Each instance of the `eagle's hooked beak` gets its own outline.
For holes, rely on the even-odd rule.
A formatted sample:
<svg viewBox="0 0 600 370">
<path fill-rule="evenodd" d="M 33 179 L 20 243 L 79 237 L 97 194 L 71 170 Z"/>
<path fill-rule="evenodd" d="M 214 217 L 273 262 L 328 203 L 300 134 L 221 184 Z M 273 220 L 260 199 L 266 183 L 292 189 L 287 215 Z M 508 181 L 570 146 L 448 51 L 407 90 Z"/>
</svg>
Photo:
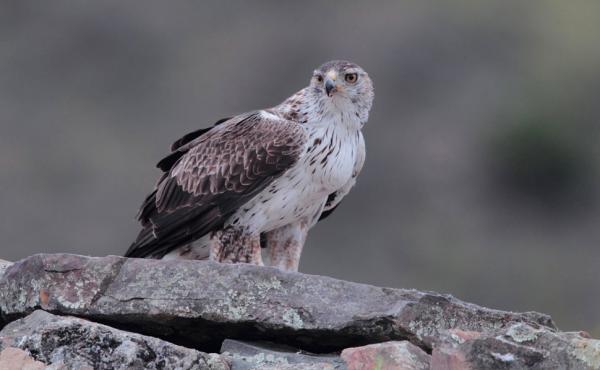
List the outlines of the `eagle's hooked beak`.
<svg viewBox="0 0 600 370">
<path fill-rule="evenodd" d="M 326 73 L 325 80 L 325 86 L 326 94 L 330 97 L 337 91 L 336 84 L 337 76 L 337 72 L 334 70 L 330 70 Z"/>
<path fill-rule="evenodd" d="M 335 82 L 330 79 L 327 79 L 325 83 L 325 87 L 326 93 L 329 97 L 331 97 L 333 93 L 337 91 L 335 84 Z"/>
</svg>

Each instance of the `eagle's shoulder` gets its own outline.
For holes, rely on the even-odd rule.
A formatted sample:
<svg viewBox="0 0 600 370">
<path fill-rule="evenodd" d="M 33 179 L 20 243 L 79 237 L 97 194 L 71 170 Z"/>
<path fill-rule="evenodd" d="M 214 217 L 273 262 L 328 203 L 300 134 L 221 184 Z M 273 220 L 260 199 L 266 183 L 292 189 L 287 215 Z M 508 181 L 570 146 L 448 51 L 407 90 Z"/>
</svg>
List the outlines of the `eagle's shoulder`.
<svg viewBox="0 0 600 370">
<path fill-rule="evenodd" d="M 219 120 L 210 127 L 202 128 L 196 130 L 186 134 L 172 143 L 171 148 L 171 153 L 164 157 L 157 163 L 156 167 L 160 169 L 164 172 L 168 172 L 173 166 L 189 149 L 189 143 L 200 137 L 208 132 L 215 127 L 229 120 L 233 117 L 228 117 Z"/>
<path fill-rule="evenodd" d="M 292 166 L 298 159 L 302 152 L 308 136 L 304 128 L 299 124 L 284 119 L 272 112 L 261 110 L 234 117 L 186 144 L 186 152 L 172 168 L 170 174 L 185 191 L 196 194 L 217 193 L 240 190 L 263 178 L 278 175 Z"/>
</svg>

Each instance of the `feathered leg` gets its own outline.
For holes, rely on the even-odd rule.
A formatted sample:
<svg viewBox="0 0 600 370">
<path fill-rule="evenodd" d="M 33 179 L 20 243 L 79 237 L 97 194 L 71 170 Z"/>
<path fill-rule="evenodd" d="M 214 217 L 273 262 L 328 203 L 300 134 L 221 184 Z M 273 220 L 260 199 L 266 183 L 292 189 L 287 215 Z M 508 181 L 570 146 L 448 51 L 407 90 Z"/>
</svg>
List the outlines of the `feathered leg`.
<svg viewBox="0 0 600 370">
<path fill-rule="evenodd" d="M 260 236 L 247 233 L 243 229 L 235 228 L 230 226 L 213 234 L 213 241 L 211 244 L 210 259 L 220 262 L 229 263 L 248 263 L 263 266 L 260 242 Z"/>
<path fill-rule="evenodd" d="M 270 259 L 270 265 L 285 271 L 298 271 L 299 263 L 301 254 L 307 235 L 309 229 L 307 222 L 301 221 L 302 222 L 293 223 L 266 233 L 265 237 L 266 241 L 266 247 L 268 248 Z"/>
</svg>

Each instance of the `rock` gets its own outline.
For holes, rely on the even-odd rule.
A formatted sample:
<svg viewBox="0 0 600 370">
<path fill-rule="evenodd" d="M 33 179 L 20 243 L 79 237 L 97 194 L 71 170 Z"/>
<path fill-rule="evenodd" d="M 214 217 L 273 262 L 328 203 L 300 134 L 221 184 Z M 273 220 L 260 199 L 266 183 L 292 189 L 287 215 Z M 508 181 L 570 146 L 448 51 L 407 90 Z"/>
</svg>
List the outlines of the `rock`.
<svg viewBox="0 0 600 370">
<path fill-rule="evenodd" d="M 0 259 L 0 277 L 2 277 L 6 269 L 13 264 L 12 262 Z"/>
<path fill-rule="evenodd" d="M 46 368 L 46 364 L 35 360 L 29 353 L 18 348 L 13 347 L 9 347 L 3 349 L 0 353 L 0 369 L 4 369 L 37 370 L 42 370 Z"/>
<path fill-rule="evenodd" d="M 452 329 L 446 333 L 439 346 L 433 349 L 431 364 L 432 369 L 448 370 L 469 369 L 600 369 L 600 341 L 587 338 L 579 333 L 569 333 L 555 332 L 532 327 L 524 323 L 516 323 L 493 334 L 473 333 L 466 333 Z"/>
<path fill-rule="evenodd" d="M 430 356 L 418 347 L 406 341 L 392 341 L 382 343 L 369 345 L 360 347 L 350 348 L 343 350 L 341 356 L 347 365 L 348 370 L 369 370 L 373 369 L 386 370 L 428 370 L 430 367 Z"/>
<path fill-rule="evenodd" d="M 19 361 L 33 369 L 41 368 L 38 365 L 50 365 L 57 369 L 162 369 L 169 368 L 230 370 L 229 362 L 220 355 L 204 353 L 172 344 L 159 339 L 119 330 L 100 324 L 77 318 L 66 316 L 58 316 L 38 310 L 24 318 L 8 324 L 0 333 L 0 361 Z M 20 368 L 15 366 L 8 369 Z"/>
<path fill-rule="evenodd" d="M 489 309 L 463 302 L 451 296 L 413 290 L 383 288 L 343 281 L 327 277 L 282 272 L 274 268 L 195 261 L 128 259 L 114 256 L 95 258 L 64 254 L 60 255 L 36 255 L 17 262 L 7 269 L 0 283 L 0 310 L 5 320 L 10 321 L 24 316 L 38 309 L 86 318 L 129 330 L 162 338 L 180 344 L 208 351 L 217 351 L 224 339 L 265 340 L 289 345 L 318 353 L 340 351 L 345 348 L 393 340 L 406 340 L 428 351 L 437 346 L 441 334 L 449 329 L 493 333 L 521 322 L 537 329 L 553 332 L 557 330 L 549 316 L 536 313 L 514 313 Z"/>
<path fill-rule="evenodd" d="M 329 369 L 344 370 L 346 367 L 340 357 L 336 355 L 318 355 L 304 352 L 298 349 L 266 342 L 244 342 L 226 339 L 223 343 L 221 350 L 221 354 L 227 357 L 231 360 L 232 366 L 231 370 L 280 369 Z"/>
<path fill-rule="evenodd" d="M 6 269 L 14 263 L 4 260 L 0 259 L 0 280 L 2 276 L 3 276 Z M 3 315 L 2 316 L 1 306 L 0 308 L 0 330 L 4 325 L 5 323 L 2 317 Z"/>
<path fill-rule="evenodd" d="M 0 363 L 18 363 L 22 367 L 38 368 L 51 364 L 56 368 L 169 368 L 174 367 L 232 369 L 426 369 L 430 363 L 432 369 L 544 369 L 549 368 L 600 369 L 600 341 L 591 339 L 586 332 L 568 333 L 558 331 L 548 316 L 536 313 L 514 313 L 488 309 L 461 301 L 451 296 L 412 290 L 384 288 L 242 264 L 232 265 L 194 261 L 166 261 L 113 257 L 95 258 L 71 255 L 36 255 L 10 265 L 0 275 L 0 313 L 4 322 L 12 322 L 0 331 Z M 218 350 L 222 345 L 222 355 L 204 353 Z"/>
</svg>

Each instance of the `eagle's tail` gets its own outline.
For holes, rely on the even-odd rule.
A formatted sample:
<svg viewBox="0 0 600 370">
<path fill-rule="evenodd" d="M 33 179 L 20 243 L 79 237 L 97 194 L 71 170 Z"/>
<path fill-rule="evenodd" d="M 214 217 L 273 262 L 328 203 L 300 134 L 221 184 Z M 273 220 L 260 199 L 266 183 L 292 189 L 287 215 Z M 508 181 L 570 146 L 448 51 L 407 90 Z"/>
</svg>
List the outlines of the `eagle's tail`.
<svg viewBox="0 0 600 370">
<path fill-rule="evenodd" d="M 166 214 L 156 214 L 150 217 L 148 222 L 139 233 L 136 239 L 130 246 L 124 257 L 151 258 L 160 259 L 171 252 L 181 247 L 187 246 L 199 239 L 212 232 L 222 228 L 222 218 L 217 208 L 215 207 L 206 210 L 192 210 L 184 209 Z M 152 220 L 161 226 L 157 231 Z"/>
<path fill-rule="evenodd" d="M 162 259 L 174 259 L 178 258 L 200 260 L 208 259 L 210 255 L 210 246 L 211 242 L 210 233 L 206 234 L 196 241 L 191 240 L 186 243 L 179 239 L 165 240 L 154 237 L 151 226 L 141 230 L 136 239 L 131 245 L 125 254 L 125 257 Z"/>
<path fill-rule="evenodd" d="M 158 258 L 163 257 L 160 255 L 152 254 L 151 251 L 157 250 L 159 246 L 157 245 L 159 241 L 154 235 L 151 226 L 147 226 L 142 229 L 135 240 L 130 246 L 127 251 L 124 255 L 126 257 L 149 258 Z"/>
</svg>

